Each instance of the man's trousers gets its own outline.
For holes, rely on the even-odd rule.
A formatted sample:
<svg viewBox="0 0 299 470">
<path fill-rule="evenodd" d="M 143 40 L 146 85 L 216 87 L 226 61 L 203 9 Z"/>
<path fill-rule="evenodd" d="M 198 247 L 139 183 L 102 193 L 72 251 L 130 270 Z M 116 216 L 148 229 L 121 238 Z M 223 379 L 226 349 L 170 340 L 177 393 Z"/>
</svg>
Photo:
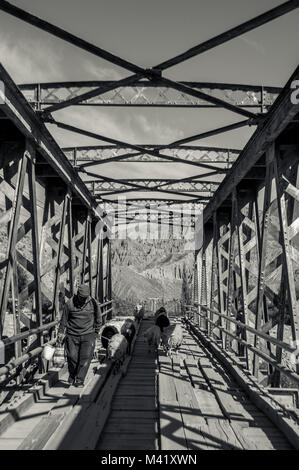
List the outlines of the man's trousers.
<svg viewBox="0 0 299 470">
<path fill-rule="evenodd" d="M 67 334 L 66 337 L 65 345 L 68 364 L 69 373 L 72 378 L 77 378 L 84 381 L 89 368 L 90 363 L 93 356 L 95 345 L 95 333 L 89 333 L 91 334 L 80 335 L 78 336 Z"/>
</svg>

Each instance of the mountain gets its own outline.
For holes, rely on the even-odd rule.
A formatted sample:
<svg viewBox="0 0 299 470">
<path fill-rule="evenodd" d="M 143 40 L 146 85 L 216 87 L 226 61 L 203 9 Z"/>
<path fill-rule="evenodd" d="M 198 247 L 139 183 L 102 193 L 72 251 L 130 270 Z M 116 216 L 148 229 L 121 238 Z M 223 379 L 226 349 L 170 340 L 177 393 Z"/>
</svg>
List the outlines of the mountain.
<svg viewBox="0 0 299 470">
<path fill-rule="evenodd" d="M 112 241 L 112 278 L 113 294 L 116 299 L 129 301 L 134 304 L 152 297 L 166 300 L 181 300 L 183 293 L 183 277 L 191 285 L 193 260 L 193 254 L 184 250 L 184 240 L 176 240 L 171 238 L 167 240 L 119 240 Z"/>
</svg>

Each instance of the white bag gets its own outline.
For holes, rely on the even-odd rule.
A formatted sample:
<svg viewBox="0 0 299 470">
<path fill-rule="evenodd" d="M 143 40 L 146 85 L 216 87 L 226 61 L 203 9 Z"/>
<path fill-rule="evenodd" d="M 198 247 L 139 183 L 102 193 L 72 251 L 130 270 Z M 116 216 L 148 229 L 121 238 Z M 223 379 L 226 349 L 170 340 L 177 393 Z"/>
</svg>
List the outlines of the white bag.
<svg viewBox="0 0 299 470">
<path fill-rule="evenodd" d="M 53 357 L 55 351 L 55 347 L 54 347 L 51 345 L 47 344 L 43 349 L 42 356 L 45 360 L 50 361 Z"/>
</svg>

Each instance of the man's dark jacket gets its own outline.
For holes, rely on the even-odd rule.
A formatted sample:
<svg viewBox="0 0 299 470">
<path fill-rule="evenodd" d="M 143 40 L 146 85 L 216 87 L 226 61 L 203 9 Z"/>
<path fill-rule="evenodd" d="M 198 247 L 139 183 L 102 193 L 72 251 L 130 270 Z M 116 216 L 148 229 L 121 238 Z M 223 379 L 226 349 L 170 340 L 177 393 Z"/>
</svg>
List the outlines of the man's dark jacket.
<svg viewBox="0 0 299 470">
<path fill-rule="evenodd" d="M 75 306 L 74 303 L 74 297 L 65 304 L 59 327 L 58 333 L 64 333 L 72 335 L 77 336 L 89 334 L 94 333 L 98 334 L 101 326 L 101 314 L 100 309 L 96 301 L 89 296 L 86 301 L 80 308 L 75 301 Z"/>
</svg>

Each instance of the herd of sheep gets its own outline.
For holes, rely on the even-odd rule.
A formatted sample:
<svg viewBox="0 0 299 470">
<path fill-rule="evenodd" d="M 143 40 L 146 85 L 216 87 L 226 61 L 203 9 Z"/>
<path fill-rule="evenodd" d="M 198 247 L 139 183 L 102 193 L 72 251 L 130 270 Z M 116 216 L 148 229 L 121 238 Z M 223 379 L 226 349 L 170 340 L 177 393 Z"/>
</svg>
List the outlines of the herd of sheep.
<svg viewBox="0 0 299 470">
<path fill-rule="evenodd" d="M 156 351 L 161 344 L 166 354 L 171 355 L 173 351 L 177 352 L 183 341 L 183 332 L 182 327 L 178 324 L 171 325 L 166 311 L 164 307 L 161 307 L 155 314 L 155 324 L 146 330 L 144 337 L 148 344 L 148 351 L 151 352 L 152 350 Z M 139 323 L 143 319 L 144 313 L 143 305 L 137 305 L 134 314 L 135 321 L 132 319 L 127 319 L 122 325 L 119 332 L 111 335 L 107 340 L 107 347 L 106 351 L 107 357 L 114 365 L 113 369 L 115 374 L 118 372 L 127 355 L 131 353 L 131 344 L 136 332 L 136 323 Z"/>
<path fill-rule="evenodd" d="M 163 348 L 167 355 L 172 355 L 172 351 L 177 352 L 182 344 L 183 340 L 183 332 L 182 327 L 178 324 L 171 325 L 168 318 L 165 308 L 161 307 L 155 314 L 155 325 L 149 328 L 144 334 L 149 346 L 149 353 L 153 348 L 156 352 L 161 343 Z"/>
</svg>

